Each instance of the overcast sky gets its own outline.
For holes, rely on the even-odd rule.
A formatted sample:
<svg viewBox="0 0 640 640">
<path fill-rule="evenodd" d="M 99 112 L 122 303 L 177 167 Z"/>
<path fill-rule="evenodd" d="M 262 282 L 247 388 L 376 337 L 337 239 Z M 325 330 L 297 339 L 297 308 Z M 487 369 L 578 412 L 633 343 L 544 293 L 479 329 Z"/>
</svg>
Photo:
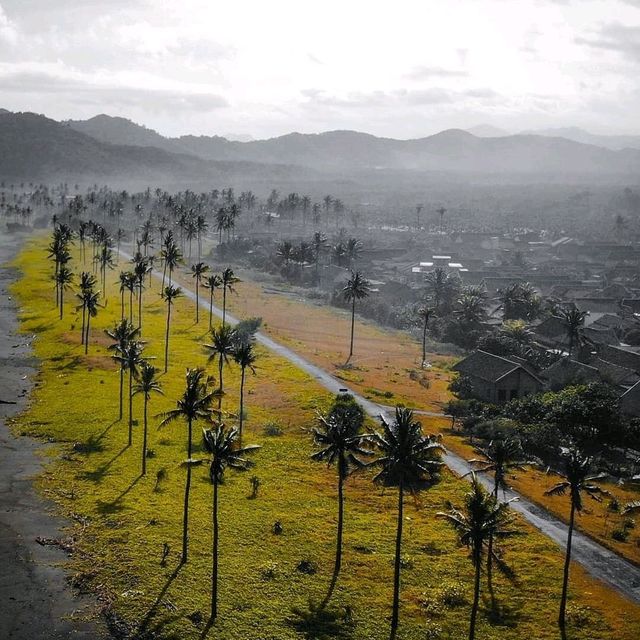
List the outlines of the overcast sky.
<svg viewBox="0 0 640 640">
<path fill-rule="evenodd" d="M 101 113 L 127 117 L 168 135 L 241 133 L 263 138 L 294 131 L 313 132 L 336 129 L 354 129 L 398 138 L 419 137 L 452 127 L 466 128 L 483 122 L 513 131 L 542 127 L 581 126 L 597 132 L 640 133 L 640 0 L 228 0 L 0 0 L 0 105 L 10 110 L 33 111 L 58 119 L 85 118 Z"/>
</svg>

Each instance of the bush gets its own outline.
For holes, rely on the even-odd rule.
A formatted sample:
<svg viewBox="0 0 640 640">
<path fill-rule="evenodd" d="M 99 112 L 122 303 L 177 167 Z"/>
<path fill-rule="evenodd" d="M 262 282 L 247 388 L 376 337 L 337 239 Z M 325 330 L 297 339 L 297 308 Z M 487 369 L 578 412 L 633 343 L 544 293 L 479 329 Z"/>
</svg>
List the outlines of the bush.
<svg viewBox="0 0 640 640">
<path fill-rule="evenodd" d="M 467 601 L 464 585 L 460 582 L 450 582 L 452 583 L 447 583 L 439 590 L 439 599 L 443 605 L 449 608 L 456 608 L 465 605 Z"/>
<path fill-rule="evenodd" d="M 281 436 L 283 434 L 283 430 L 281 426 L 276 422 L 267 422 L 263 428 L 263 432 L 266 436 L 275 437 Z"/>
</svg>

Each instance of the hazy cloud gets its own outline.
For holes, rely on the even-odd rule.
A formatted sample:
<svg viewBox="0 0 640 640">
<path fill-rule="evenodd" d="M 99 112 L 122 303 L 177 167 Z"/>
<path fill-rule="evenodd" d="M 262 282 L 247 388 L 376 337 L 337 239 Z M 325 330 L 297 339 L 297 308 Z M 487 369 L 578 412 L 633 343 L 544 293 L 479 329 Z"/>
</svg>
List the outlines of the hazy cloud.
<svg viewBox="0 0 640 640">
<path fill-rule="evenodd" d="M 640 62 L 640 26 L 629 26 L 617 23 L 603 25 L 598 34 L 592 37 L 579 37 L 575 39 L 577 43 L 594 48 L 619 52 L 635 62 Z M 636 3 L 640 7 L 640 0 Z"/>
<path fill-rule="evenodd" d="M 451 69 L 440 67 L 418 66 L 406 75 L 407 78 L 414 80 L 428 80 L 435 77 L 444 78 L 466 77 L 469 75 L 467 71 L 461 70 Z"/>
</svg>

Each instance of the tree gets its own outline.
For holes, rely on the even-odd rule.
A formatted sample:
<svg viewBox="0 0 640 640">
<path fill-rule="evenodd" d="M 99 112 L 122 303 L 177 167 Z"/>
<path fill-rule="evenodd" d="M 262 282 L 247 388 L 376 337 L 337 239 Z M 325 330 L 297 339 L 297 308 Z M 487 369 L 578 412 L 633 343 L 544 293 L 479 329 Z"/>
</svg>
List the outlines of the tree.
<svg viewBox="0 0 640 640">
<path fill-rule="evenodd" d="M 185 487 L 183 514 L 182 565 L 188 561 L 188 530 L 189 502 L 191 478 L 191 468 L 194 463 L 192 459 L 192 429 L 195 420 L 211 418 L 211 403 L 216 393 L 210 390 L 211 379 L 207 377 L 204 369 L 196 368 L 187 370 L 185 391 L 177 402 L 177 408 L 166 413 L 160 425 L 162 427 L 180 418 L 186 420 L 188 429 L 186 467 L 187 471 Z"/>
<path fill-rule="evenodd" d="M 352 272 L 351 277 L 343 288 L 343 295 L 346 300 L 351 302 L 351 322 L 350 345 L 350 351 L 346 363 L 349 362 L 353 355 L 354 334 L 355 316 L 355 307 L 356 301 L 368 297 L 371 291 L 370 282 L 362 276 L 360 272 Z"/>
<path fill-rule="evenodd" d="M 541 299 L 531 284 L 527 282 L 515 282 L 498 291 L 503 311 L 503 316 L 504 320 L 524 320 L 531 321 L 535 319 L 539 316 L 542 305 Z"/>
<path fill-rule="evenodd" d="M 181 296 L 181 289 L 172 285 L 167 285 L 164 290 L 164 296 L 167 306 L 167 317 L 165 337 L 164 372 L 166 373 L 168 369 L 169 340 L 171 311 L 172 306 L 175 299 Z"/>
<path fill-rule="evenodd" d="M 451 276 L 441 267 L 437 267 L 425 275 L 426 294 L 433 300 L 435 313 L 440 314 L 443 309 L 449 307 L 455 299 L 459 288 L 459 282 Z"/>
<path fill-rule="evenodd" d="M 202 281 L 204 275 L 209 269 L 208 265 L 202 262 L 195 263 L 191 266 L 192 276 L 195 280 L 196 286 L 195 285 L 196 297 L 196 324 L 199 323 L 199 286 Z"/>
<path fill-rule="evenodd" d="M 235 330 L 230 325 L 222 324 L 218 328 L 214 328 L 211 332 L 211 344 L 204 344 L 203 346 L 210 351 L 209 362 L 218 358 L 219 385 L 218 406 L 218 410 L 221 410 L 222 397 L 224 393 L 223 378 L 223 368 L 225 364 L 229 364 L 229 358 L 233 357 L 236 340 Z"/>
<path fill-rule="evenodd" d="M 133 414 L 132 406 L 133 400 L 133 379 L 138 379 L 139 373 L 139 367 L 142 363 L 142 353 L 144 346 L 142 342 L 134 340 L 130 340 L 125 344 L 123 348 L 118 350 L 119 354 L 114 356 L 121 366 L 128 371 L 129 383 L 129 408 L 128 441 L 128 446 L 131 446 L 132 442 Z"/>
<path fill-rule="evenodd" d="M 572 447 L 561 450 L 564 463 L 563 475 L 564 479 L 546 491 L 544 495 L 553 496 L 564 495 L 569 491 L 570 503 L 570 510 L 563 576 L 563 583 L 558 622 L 563 633 L 566 627 L 566 611 L 573 531 L 575 522 L 575 513 L 583 510 L 582 493 L 586 494 L 596 501 L 601 502 L 603 496 L 609 496 L 609 492 L 594 483 L 605 478 L 605 474 L 598 474 L 594 475 L 591 473 L 594 463 L 594 459 L 586 455 L 577 448 Z"/>
<path fill-rule="evenodd" d="M 398 507 L 394 570 L 393 599 L 390 640 L 396 638 L 399 616 L 399 607 L 404 491 L 415 493 L 426 487 L 426 482 L 435 482 L 439 476 L 439 471 L 442 464 L 440 456 L 444 449 L 433 436 L 423 436 L 420 422 L 414 420 L 413 412 L 406 408 L 396 407 L 395 420 L 391 423 L 382 415 L 383 432 L 375 432 L 369 439 L 380 450 L 381 456 L 369 464 L 378 466 L 382 469 L 374 478 L 374 483 L 398 487 Z"/>
<path fill-rule="evenodd" d="M 57 274 L 54 276 L 55 282 L 59 292 L 59 305 L 60 309 L 59 317 L 62 321 L 64 308 L 64 291 L 69 289 L 74 279 L 74 274 L 66 265 L 62 265 L 58 270 Z"/>
<path fill-rule="evenodd" d="M 86 321 L 85 344 L 85 356 L 88 352 L 88 347 L 90 331 L 90 319 L 97 316 L 98 310 L 101 305 L 99 303 L 100 291 L 95 292 L 90 289 L 82 294 L 83 306 L 86 311 L 87 320 Z"/>
<path fill-rule="evenodd" d="M 422 360 L 421 367 L 426 368 L 426 346 L 427 332 L 430 319 L 434 311 L 434 308 L 426 305 L 422 305 L 416 310 L 416 315 L 422 325 Z"/>
<path fill-rule="evenodd" d="M 239 446 L 240 437 L 237 429 L 227 429 L 224 424 L 218 423 L 211 429 L 203 431 L 203 442 L 205 450 L 211 455 L 209 474 L 213 489 L 213 504 L 212 513 L 213 527 L 212 580 L 211 621 L 215 620 L 217 616 L 218 586 L 219 529 L 218 506 L 218 486 L 223 483 L 225 470 L 229 468 L 240 471 L 247 470 L 253 463 L 244 457 L 247 453 L 251 453 L 260 448 L 257 444 L 244 447 Z"/>
<path fill-rule="evenodd" d="M 586 311 L 581 311 L 575 308 L 560 310 L 560 317 L 563 323 L 565 329 L 565 333 L 568 341 L 568 352 L 570 357 L 573 352 L 573 348 L 576 344 L 581 345 L 583 340 L 582 332 L 584 325 L 585 319 L 588 314 Z"/>
<path fill-rule="evenodd" d="M 319 426 L 313 429 L 314 443 L 322 448 L 311 456 L 314 461 L 326 461 L 328 466 L 335 465 L 338 471 L 338 514 L 335 563 L 332 578 L 328 592 L 323 602 L 323 607 L 327 605 L 333 593 L 341 567 L 344 512 L 344 481 L 354 470 L 363 468 L 365 464 L 360 458 L 372 455 L 372 451 L 363 447 L 369 437 L 360 433 L 364 420 L 363 408 L 349 395 L 338 395 L 333 406 L 327 415 L 318 417 Z"/>
<path fill-rule="evenodd" d="M 124 318 L 110 330 L 105 330 L 105 333 L 115 342 L 108 347 L 108 350 L 115 352 L 114 359 L 117 354 L 121 354 L 126 348 L 129 343 L 137 338 L 139 333 L 139 328 L 134 328 L 132 324 Z M 123 362 L 119 361 L 120 365 L 119 400 L 119 421 L 123 416 L 123 387 L 125 367 Z"/>
<path fill-rule="evenodd" d="M 93 293 L 96 283 L 96 279 L 94 275 L 88 272 L 82 272 L 80 278 L 80 293 L 76 294 L 82 303 L 77 309 L 82 308 L 82 319 L 81 340 L 81 344 L 85 344 L 86 315 L 87 311 L 86 303 L 89 293 Z"/>
<path fill-rule="evenodd" d="M 147 410 L 148 402 L 152 393 L 163 394 L 161 386 L 156 377 L 159 371 L 148 362 L 143 361 L 141 365 L 138 380 L 133 389 L 133 395 L 144 394 L 143 425 L 142 465 L 141 472 L 142 476 L 146 475 L 147 441 L 148 425 L 148 419 Z"/>
<path fill-rule="evenodd" d="M 517 535 L 517 531 L 507 528 L 512 522 L 512 515 L 508 507 L 511 501 L 500 503 L 489 493 L 485 490 L 473 473 L 471 489 L 466 495 L 464 507 L 460 509 L 452 506 L 448 512 L 438 512 L 435 517 L 443 518 L 455 529 L 460 543 L 469 548 L 471 561 L 475 569 L 473 605 L 472 606 L 468 639 L 474 640 L 481 585 L 481 567 L 485 549 L 490 538 L 503 539 Z"/>
<path fill-rule="evenodd" d="M 205 281 L 203 286 L 209 290 L 209 330 L 212 330 L 213 326 L 212 322 L 213 310 L 213 306 L 214 294 L 216 289 L 222 287 L 222 281 L 219 275 L 209 275 Z"/>
<path fill-rule="evenodd" d="M 142 308 L 144 283 L 145 277 L 150 270 L 148 259 L 138 255 L 137 253 L 136 258 L 138 258 L 135 263 L 134 272 L 135 284 L 137 285 L 138 293 L 138 325 L 142 331 Z"/>
<path fill-rule="evenodd" d="M 497 437 L 490 441 L 486 448 L 476 447 L 476 451 L 482 455 L 483 459 L 472 459 L 467 461 L 483 473 L 492 472 L 494 476 L 493 497 L 497 502 L 499 489 L 507 490 L 506 478 L 509 473 L 533 463 L 525 459 L 521 443 L 517 438 L 509 437 Z M 493 550 L 493 536 L 491 532 L 488 539 L 487 558 L 487 583 L 493 597 L 492 584 Z"/>
<path fill-rule="evenodd" d="M 224 269 L 221 275 L 221 286 L 223 294 L 223 316 L 222 321 L 224 325 L 226 321 L 226 300 L 227 292 L 231 293 L 235 292 L 234 285 L 240 281 L 240 279 L 236 277 L 232 269 L 228 267 Z"/>
<path fill-rule="evenodd" d="M 234 361 L 240 366 L 241 372 L 240 392 L 239 415 L 239 438 L 242 442 L 243 425 L 244 419 L 244 391 L 246 371 L 249 368 L 255 375 L 255 363 L 257 359 L 257 355 L 254 350 L 254 346 L 252 342 L 248 341 L 235 345 L 233 352 Z"/>
</svg>

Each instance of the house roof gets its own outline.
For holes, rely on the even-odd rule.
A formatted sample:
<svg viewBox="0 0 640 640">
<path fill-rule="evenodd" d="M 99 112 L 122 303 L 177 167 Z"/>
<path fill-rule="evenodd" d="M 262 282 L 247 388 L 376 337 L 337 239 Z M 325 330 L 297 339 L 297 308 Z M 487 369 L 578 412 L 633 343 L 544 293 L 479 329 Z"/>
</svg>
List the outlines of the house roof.
<svg viewBox="0 0 640 640">
<path fill-rule="evenodd" d="M 454 370 L 464 375 L 469 375 L 493 383 L 497 382 L 519 368 L 527 375 L 540 382 L 538 378 L 519 363 L 515 361 L 480 350 L 479 349 L 453 366 Z"/>
</svg>

